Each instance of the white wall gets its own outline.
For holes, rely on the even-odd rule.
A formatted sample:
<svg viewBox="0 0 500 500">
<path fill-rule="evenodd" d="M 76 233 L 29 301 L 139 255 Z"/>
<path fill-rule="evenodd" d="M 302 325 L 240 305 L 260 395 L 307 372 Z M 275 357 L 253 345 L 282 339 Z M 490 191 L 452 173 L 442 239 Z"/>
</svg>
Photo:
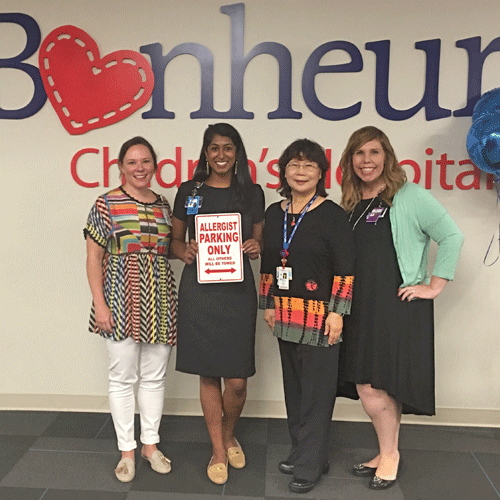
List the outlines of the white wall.
<svg viewBox="0 0 500 500">
<path fill-rule="evenodd" d="M 487 190 L 483 173 L 480 190 L 459 190 L 455 184 L 456 175 L 471 168 L 457 163 L 468 158 L 465 143 L 471 117 L 456 117 L 427 121 L 422 110 L 406 121 L 389 121 L 375 111 L 375 53 L 365 49 L 365 42 L 391 40 L 390 101 L 395 108 L 409 108 L 421 100 L 425 78 L 425 53 L 413 47 L 417 41 L 441 38 L 439 104 L 446 109 L 459 110 L 466 103 L 468 58 L 465 50 L 455 47 L 455 41 L 480 35 L 483 49 L 499 35 L 498 2 L 492 0 L 407 3 L 393 0 L 368 4 L 360 0 L 348 2 L 285 0 L 246 0 L 245 53 L 260 42 L 273 41 L 285 45 L 291 51 L 293 68 L 292 106 L 304 114 L 300 120 L 269 120 L 266 115 L 278 106 L 277 60 L 267 54 L 256 57 L 249 65 L 245 77 L 245 108 L 255 113 L 254 120 L 230 120 L 243 136 L 249 157 L 257 164 L 257 181 L 264 186 L 275 181 L 265 168 L 296 137 L 310 137 L 331 150 L 334 167 L 351 132 L 371 123 L 383 129 L 391 139 L 400 160 L 413 159 L 421 166 L 423 186 L 426 160 L 432 160 L 432 194 L 444 204 L 465 233 L 465 245 L 456 278 L 436 301 L 436 385 L 438 416 L 432 422 L 499 425 L 500 420 L 499 263 L 489 268 L 483 265 L 484 254 L 499 221 L 494 190 Z M 156 148 L 160 159 L 175 158 L 175 147 L 182 147 L 182 179 L 187 179 L 187 160 L 198 157 L 203 129 L 215 119 L 190 119 L 189 114 L 200 106 L 200 68 L 195 58 L 183 55 L 170 62 L 165 75 L 165 108 L 176 113 L 175 119 L 143 119 L 141 113 L 150 109 L 151 102 L 122 122 L 77 136 L 67 134 L 48 100 L 36 115 L 20 120 L 0 120 L 0 156 L 3 162 L 0 199 L 2 217 L 1 280 L 2 347 L 0 351 L 0 408 L 29 408 L 106 409 L 107 374 L 105 349 L 102 340 L 86 331 L 91 298 L 85 275 L 85 248 L 82 232 L 89 209 L 96 197 L 108 189 L 102 186 L 102 149 L 109 146 L 111 158 L 116 158 L 121 143 L 138 133 L 149 139 Z M 2 0 L 0 14 L 19 12 L 34 17 L 44 37 L 56 27 L 70 23 L 84 30 L 96 40 L 102 55 L 121 49 L 139 50 L 142 45 L 161 42 L 164 54 L 179 43 L 198 42 L 212 50 L 215 63 L 215 108 L 225 111 L 230 105 L 230 18 L 218 10 L 231 2 L 204 0 L 179 2 L 154 0 L 116 2 L 105 0 L 87 2 Z M 326 121 L 309 112 L 302 95 L 301 83 L 303 68 L 311 52 L 324 42 L 343 39 L 357 45 L 365 64 L 361 73 L 323 74 L 316 76 L 316 92 L 326 106 L 341 108 L 362 100 L 361 113 L 345 121 Z M 247 414 L 284 416 L 278 350 L 259 312 L 257 338 L 257 375 L 250 381 Z M 175 372 L 173 358 L 169 367 L 166 412 L 199 413 L 197 378 Z M 18 109 L 28 104 L 33 92 L 31 80 L 21 71 L 0 66 L 0 109 Z M 18 55 L 25 43 L 24 31 L 15 24 L 0 23 L 0 59 Z M 499 53 L 490 54 L 484 65 L 482 92 L 500 86 Z M 100 181 L 100 187 L 90 189 L 77 185 L 70 172 L 71 158 L 82 148 L 99 148 L 99 155 L 85 155 L 78 163 L 78 174 L 86 181 Z M 456 162 L 446 172 L 451 191 L 440 188 L 438 160 L 443 152 Z M 336 411 L 337 418 L 363 418 L 359 403 L 340 402 Z M 327 53 L 321 64 L 336 64 L 350 61 L 345 53 Z M 173 202 L 176 190 L 153 187 Z M 273 189 L 265 189 L 267 205 L 279 198 Z M 340 189 L 334 181 L 329 196 L 339 202 Z M 117 169 L 113 166 L 111 187 L 118 185 Z M 166 166 L 162 177 L 166 183 L 174 177 Z M 264 162 L 259 162 L 263 148 L 270 148 Z M 38 51 L 27 62 L 37 66 Z M 176 276 L 179 280 L 182 265 L 175 263 Z M 253 268 L 258 279 L 258 264 Z"/>
</svg>

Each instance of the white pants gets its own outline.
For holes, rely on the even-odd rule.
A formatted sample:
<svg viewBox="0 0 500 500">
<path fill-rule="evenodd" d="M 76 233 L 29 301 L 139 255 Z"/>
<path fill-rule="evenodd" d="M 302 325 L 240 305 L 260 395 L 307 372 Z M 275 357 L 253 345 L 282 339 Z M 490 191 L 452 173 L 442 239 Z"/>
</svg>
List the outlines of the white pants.
<svg viewBox="0 0 500 500">
<path fill-rule="evenodd" d="M 120 341 L 106 340 L 109 357 L 109 403 L 120 451 L 133 451 L 137 446 L 134 436 L 134 418 L 135 408 L 134 385 L 139 378 L 137 370 L 141 371 L 137 398 L 139 407 L 141 430 L 140 440 L 144 444 L 156 444 L 160 441 L 158 432 L 163 410 L 166 374 L 166 370 L 172 346 L 161 344 L 135 343 L 131 337 Z"/>
</svg>

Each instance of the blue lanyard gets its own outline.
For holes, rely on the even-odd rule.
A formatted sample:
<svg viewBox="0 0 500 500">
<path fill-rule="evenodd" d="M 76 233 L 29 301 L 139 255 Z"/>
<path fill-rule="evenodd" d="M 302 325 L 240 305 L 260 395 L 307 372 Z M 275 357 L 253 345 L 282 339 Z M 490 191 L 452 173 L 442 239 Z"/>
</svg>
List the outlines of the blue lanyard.
<svg viewBox="0 0 500 500">
<path fill-rule="evenodd" d="M 283 232 L 283 242 L 282 249 L 280 253 L 282 260 L 282 264 L 284 268 L 286 263 L 286 258 L 289 254 L 288 249 L 294 236 L 296 231 L 302 220 L 304 216 L 318 196 L 317 192 L 312 199 L 308 203 L 300 215 L 292 232 L 290 236 L 287 241 L 287 225 L 288 211 L 291 201 L 289 201 L 287 205 L 284 213 Z"/>
</svg>

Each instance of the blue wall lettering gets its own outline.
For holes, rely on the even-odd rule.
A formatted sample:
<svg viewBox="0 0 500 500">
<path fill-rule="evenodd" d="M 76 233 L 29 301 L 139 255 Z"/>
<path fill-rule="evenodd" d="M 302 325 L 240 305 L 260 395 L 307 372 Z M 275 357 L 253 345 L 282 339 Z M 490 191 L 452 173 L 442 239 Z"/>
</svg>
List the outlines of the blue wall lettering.
<svg viewBox="0 0 500 500">
<path fill-rule="evenodd" d="M 212 52 L 206 47 L 197 43 L 184 43 L 176 46 L 165 56 L 162 55 L 162 45 L 158 43 L 154 43 L 140 47 L 140 51 L 149 55 L 151 60 L 151 64 L 155 79 L 155 83 L 152 95 L 152 106 L 150 110 L 141 114 L 144 119 L 153 118 L 173 119 L 175 115 L 173 112 L 165 110 L 164 105 L 165 91 L 164 87 L 165 75 L 165 71 L 168 64 L 172 59 L 182 54 L 188 54 L 197 58 L 200 64 L 201 70 L 201 102 L 199 110 L 190 114 L 191 118 L 221 118 L 225 115 L 214 110 L 213 103 L 213 99 L 214 65 Z"/>
<path fill-rule="evenodd" d="M 33 55 L 37 50 L 41 41 L 41 33 L 37 22 L 31 17 L 25 14 L 19 13 L 8 13 L 6 14 L 0 14 L 0 23 L 12 23 L 17 24 L 23 28 L 26 33 L 26 45 L 23 51 L 18 55 L 14 57 L 5 59 L 0 59 L 0 68 L 10 68 L 17 69 L 26 73 L 32 79 L 34 86 L 34 91 L 32 99 L 25 107 L 14 110 L 7 110 L 0 108 L 0 119 L 23 119 L 31 116 L 37 113 L 43 106 L 47 99 L 42 80 L 38 68 L 30 64 L 21 62 Z"/>
<path fill-rule="evenodd" d="M 375 100 L 376 109 L 380 116 L 390 120 L 398 121 L 408 119 L 418 112 L 421 108 L 425 108 L 425 116 L 428 121 L 451 116 L 451 111 L 440 107 L 438 103 L 439 79 L 440 47 L 441 41 L 438 39 L 425 41 L 415 42 L 415 48 L 426 51 L 426 70 L 425 89 L 424 94 L 420 102 L 411 108 L 404 110 L 398 110 L 392 107 L 389 102 L 389 75 L 390 41 L 386 40 L 366 43 L 365 48 L 376 53 L 376 67 Z"/>
<path fill-rule="evenodd" d="M 467 51 L 469 59 L 468 81 L 467 98 L 467 103 L 465 107 L 454 112 L 454 116 L 472 116 L 474 106 L 481 95 L 482 79 L 482 75 L 484 62 L 487 56 L 493 52 L 500 51 L 500 38 L 495 39 L 481 52 L 481 37 L 474 37 L 472 38 L 457 41 L 455 45 L 460 48 L 464 48 Z"/>
<path fill-rule="evenodd" d="M 349 107 L 340 109 L 336 109 L 328 107 L 321 103 L 317 96 L 315 88 L 315 78 L 318 73 L 333 73 L 360 72 L 363 67 L 363 62 L 361 54 L 355 45 L 349 42 L 343 41 L 335 41 L 326 43 L 315 49 L 308 59 L 304 68 L 302 80 L 302 93 L 307 106 L 318 117 L 328 120 L 342 120 L 350 118 L 358 114 L 361 108 L 361 101 Z M 351 56 L 351 62 L 343 64 L 333 65 L 320 65 L 321 58 L 328 52 L 335 50 L 343 50 Z M 332 86 L 332 90 L 336 87 Z"/>
<path fill-rule="evenodd" d="M 258 55 L 267 54 L 275 58 L 278 72 L 278 108 L 267 114 L 268 119 L 301 119 L 302 113 L 292 108 L 292 57 L 288 48 L 282 44 L 268 41 L 259 43 L 245 54 L 244 50 L 245 28 L 245 7 L 244 2 L 221 6 L 220 12 L 230 17 L 231 23 L 230 43 L 231 47 L 231 83 L 230 108 L 226 111 L 214 110 L 214 56 L 209 48 L 199 43 L 181 43 L 164 55 L 162 44 L 156 43 L 141 46 L 140 51 L 149 56 L 155 80 L 150 109 L 142 113 L 143 119 L 175 119 L 175 112 L 165 109 L 165 72 L 170 61 L 181 54 L 195 56 L 200 65 L 201 92 L 199 109 L 190 113 L 191 119 L 253 119 L 255 114 L 244 107 L 244 78 L 248 63 Z M 441 39 L 416 41 L 415 48 L 426 53 L 425 80 L 425 89 L 421 100 L 411 108 L 397 109 L 391 106 L 389 96 L 390 40 L 367 42 L 364 49 L 374 52 L 376 57 L 375 94 L 376 111 L 381 117 L 394 121 L 408 120 L 423 108 L 427 121 L 451 117 L 452 111 L 439 105 Z M 322 103 L 317 95 L 315 81 L 317 75 L 324 73 L 345 73 L 362 72 L 364 64 L 360 50 L 351 42 L 339 40 L 324 43 L 312 51 L 305 64 L 302 75 L 302 95 L 309 110 L 319 118 L 332 121 L 346 120 L 361 113 L 362 102 L 358 101 L 344 108 L 331 108 Z M 23 119 L 38 113 L 47 99 L 38 67 L 24 62 L 38 50 L 41 40 L 40 28 L 35 20 L 28 15 L 20 13 L 1 13 L 0 23 L 13 23 L 19 25 L 26 33 L 26 46 L 19 55 L 9 58 L 0 59 L 0 68 L 10 68 L 22 71 L 30 77 L 34 85 L 33 97 L 27 105 L 19 109 L 9 110 L 0 108 L 0 119 Z M 456 41 L 455 46 L 466 50 L 469 59 L 466 106 L 453 112 L 455 117 L 471 116 L 475 104 L 481 95 L 484 61 L 492 52 L 500 52 L 500 37 L 493 40 L 481 52 L 481 37 L 473 37 Z M 340 49 L 350 56 L 350 63 L 322 65 L 321 60 L 326 53 Z M 335 94 L 336 89 L 332 84 L 330 93 Z"/>
<path fill-rule="evenodd" d="M 291 71 L 292 61 L 290 52 L 284 45 L 274 42 L 264 42 L 257 45 L 245 56 L 243 55 L 244 37 L 244 18 L 245 8 L 243 3 L 240 3 L 221 7 L 221 12 L 231 17 L 231 108 L 227 114 L 227 118 L 253 118 L 254 114 L 245 110 L 243 105 L 244 85 L 244 76 L 247 65 L 254 57 L 260 54 L 268 54 L 275 57 L 279 66 L 279 104 L 276 110 L 268 114 L 268 119 L 287 118 L 301 118 L 302 114 L 293 110 L 291 106 Z"/>
</svg>

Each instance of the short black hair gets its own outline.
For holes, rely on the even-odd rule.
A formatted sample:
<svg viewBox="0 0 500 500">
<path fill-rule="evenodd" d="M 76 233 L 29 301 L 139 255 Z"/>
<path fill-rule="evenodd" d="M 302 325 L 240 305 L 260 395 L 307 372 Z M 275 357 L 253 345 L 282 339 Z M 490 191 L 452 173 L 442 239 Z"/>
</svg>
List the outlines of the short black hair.
<svg viewBox="0 0 500 500">
<path fill-rule="evenodd" d="M 284 151 L 280 157 L 278 162 L 279 168 L 280 187 L 278 189 L 278 193 L 286 198 L 290 198 L 291 194 L 291 189 L 286 179 L 285 174 L 286 167 L 292 159 L 307 160 L 317 163 L 322 173 L 321 177 L 318 182 L 316 190 L 317 194 L 324 197 L 328 196 L 325 186 L 325 175 L 329 168 L 329 166 L 324 149 L 316 142 L 303 138 L 305 139 L 299 139 L 290 144 Z"/>
</svg>

